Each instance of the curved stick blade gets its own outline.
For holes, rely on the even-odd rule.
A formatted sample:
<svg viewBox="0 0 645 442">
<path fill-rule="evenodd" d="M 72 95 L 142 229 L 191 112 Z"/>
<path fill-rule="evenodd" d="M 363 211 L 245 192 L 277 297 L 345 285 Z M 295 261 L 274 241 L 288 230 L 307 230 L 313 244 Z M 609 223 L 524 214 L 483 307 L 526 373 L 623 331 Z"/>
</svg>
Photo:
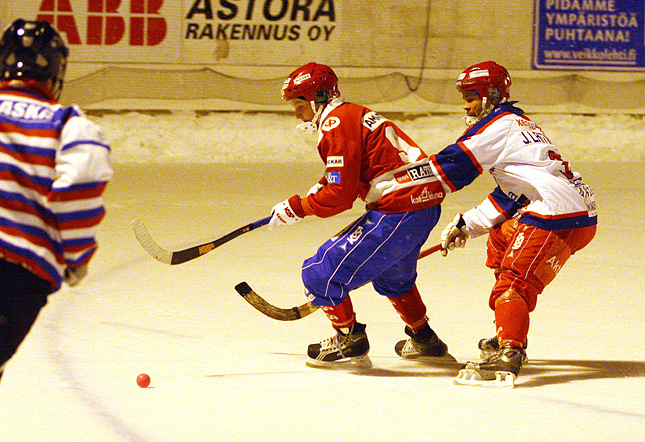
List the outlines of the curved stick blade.
<svg viewBox="0 0 645 442">
<path fill-rule="evenodd" d="M 172 253 L 160 247 L 152 238 L 142 221 L 136 219 L 131 224 L 135 234 L 135 236 L 143 248 L 152 256 L 159 261 L 166 264 L 172 264 Z"/>
<path fill-rule="evenodd" d="M 283 321 L 288 321 L 297 320 L 306 317 L 320 308 L 311 304 L 311 302 L 307 302 L 301 305 L 287 309 L 280 308 L 269 303 L 256 293 L 246 282 L 242 282 L 235 287 L 236 291 L 250 304 L 257 310 L 270 318 Z"/>
</svg>

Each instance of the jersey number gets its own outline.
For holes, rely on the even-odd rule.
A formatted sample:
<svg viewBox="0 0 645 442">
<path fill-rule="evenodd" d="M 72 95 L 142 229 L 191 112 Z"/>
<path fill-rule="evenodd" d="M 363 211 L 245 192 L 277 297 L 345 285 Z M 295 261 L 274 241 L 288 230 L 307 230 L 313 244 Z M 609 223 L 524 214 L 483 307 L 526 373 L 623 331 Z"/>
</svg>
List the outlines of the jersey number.
<svg viewBox="0 0 645 442">
<path fill-rule="evenodd" d="M 562 160 L 562 158 L 560 154 L 553 151 L 549 151 L 548 154 L 550 159 L 559 161 L 562 163 L 564 170 L 560 170 L 561 173 L 568 179 L 573 179 L 574 175 L 569 165 L 569 162 L 567 161 Z"/>
<path fill-rule="evenodd" d="M 414 162 L 419 161 L 422 156 L 421 148 L 414 146 L 410 145 L 402 139 L 398 137 L 398 135 L 393 127 L 389 126 L 385 130 L 387 139 L 389 140 L 393 147 L 397 149 L 401 160 L 406 163 Z"/>
</svg>

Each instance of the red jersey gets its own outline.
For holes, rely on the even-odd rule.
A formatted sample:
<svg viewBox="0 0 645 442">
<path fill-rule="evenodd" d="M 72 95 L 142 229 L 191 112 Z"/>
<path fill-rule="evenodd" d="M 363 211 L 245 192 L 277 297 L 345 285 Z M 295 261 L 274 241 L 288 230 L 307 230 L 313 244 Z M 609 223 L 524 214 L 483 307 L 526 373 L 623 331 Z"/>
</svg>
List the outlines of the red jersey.
<svg viewBox="0 0 645 442">
<path fill-rule="evenodd" d="M 318 132 L 318 152 L 326 166 L 324 178 L 320 182 L 325 184 L 318 192 L 303 199 L 303 204 L 319 217 L 329 217 L 351 208 L 357 197 L 366 202 L 368 210 L 377 210 L 384 213 L 398 213 L 418 210 L 440 204 L 446 195 L 439 181 L 433 173 L 427 156 L 417 144 L 392 122 L 367 108 L 353 103 L 347 103 L 337 99 L 332 101 L 323 112 Z"/>
</svg>

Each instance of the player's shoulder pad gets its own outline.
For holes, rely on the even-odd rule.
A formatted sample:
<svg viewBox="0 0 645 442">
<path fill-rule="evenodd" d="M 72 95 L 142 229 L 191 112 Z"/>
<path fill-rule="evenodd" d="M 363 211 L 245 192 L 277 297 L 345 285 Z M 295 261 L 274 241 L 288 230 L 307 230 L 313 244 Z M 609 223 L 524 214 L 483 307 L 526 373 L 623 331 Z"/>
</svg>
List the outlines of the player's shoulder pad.
<svg viewBox="0 0 645 442">
<path fill-rule="evenodd" d="M 76 106 L 71 106 L 69 117 L 64 123 L 64 131 L 68 136 L 103 146 L 109 150 L 109 146 L 105 136 L 105 134 L 101 126 L 88 118 L 82 110 Z"/>
<path fill-rule="evenodd" d="M 376 129 L 382 124 L 388 120 L 379 114 L 373 111 L 370 111 L 363 115 L 362 121 L 362 125 L 373 132 Z"/>
</svg>

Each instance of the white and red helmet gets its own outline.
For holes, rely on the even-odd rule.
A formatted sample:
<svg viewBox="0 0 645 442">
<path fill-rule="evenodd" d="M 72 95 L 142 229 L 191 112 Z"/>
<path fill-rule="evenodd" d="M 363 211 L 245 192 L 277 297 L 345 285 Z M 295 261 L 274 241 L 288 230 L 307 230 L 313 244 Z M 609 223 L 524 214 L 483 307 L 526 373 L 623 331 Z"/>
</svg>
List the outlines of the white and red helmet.
<svg viewBox="0 0 645 442">
<path fill-rule="evenodd" d="M 338 78 L 332 69 L 328 66 L 311 62 L 293 71 L 284 82 L 282 89 L 282 98 L 287 101 L 297 98 L 303 98 L 309 102 L 326 103 L 331 99 L 340 95 L 338 87 Z"/>
<path fill-rule="evenodd" d="M 461 92 L 475 90 L 483 100 L 485 98 L 494 103 L 498 103 L 505 99 L 510 99 L 510 94 L 511 78 L 507 70 L 502 66 L 492 61 L 488 61 L 479 63 L 465 69 L 459 76 L 456 83 L 457 90 Z"/>
</svg>

